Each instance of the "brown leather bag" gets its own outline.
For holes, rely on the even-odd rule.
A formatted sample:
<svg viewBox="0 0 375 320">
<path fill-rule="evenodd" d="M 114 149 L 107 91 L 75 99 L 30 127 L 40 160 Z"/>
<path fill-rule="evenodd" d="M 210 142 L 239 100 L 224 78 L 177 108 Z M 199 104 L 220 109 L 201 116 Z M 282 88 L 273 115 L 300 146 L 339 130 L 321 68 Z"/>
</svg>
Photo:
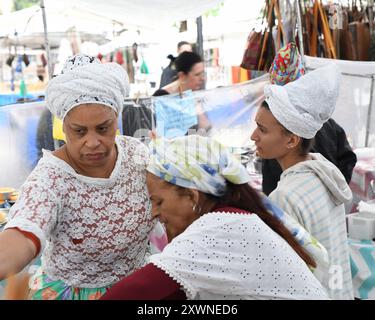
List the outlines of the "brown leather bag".
<svg viewBox="0 0 375 320">
<path fill-rule="evenodd" d="M 242 68 L 249 70 L 268 71 L 269 68 L 275 56 L 275 47 L 278 48 L 281 46 L 281 39 L 285 37 L 278 0 L 271 0 L 266 2 L 266 7 L 265 5 L 263 20 L 267 19 L 267 26 L 265 30 L 261 32 L 255 32 L 254 30 L 250 33 L 241 65 Z M 278 28 L 275 42 L 274 43 L 271 31 L 275 23 L 274 15 L 278 20 Z"/>
<path fill-rule="evenodd" d="M 240 66 L 245 69 L 250 70 L 256 70 L 258 67 L 263 37 L 263 32 L 257 32 L 253 30 L 252 30 L 249 35 L 247 40 L 246 47 L 243 57 L 242 62 Z"/>
<path fill-rule="evenodd" d="M 367 23 L 359 22 L 353 22 L 349 23 L 349 30 L 351 34 L 353 40 L 355 51 L 355 60 L 364 61 L 368 61 L 369 57 L 369 53 L 370 41 L 371 41 L 369 27 Z"/>
<path fill-rule="evenodd" d="M 357 31 L 357 43 L 358 57 L 360 61 L 368 61 L 369 59 L 369 51 L 371 39 L 369 27 L 368 23 L 362 22 L 358 24 Z"/>
<path fill-rule="evenodd" d="M 348 21 L 349 17 L 349 13 L 347 10 L 343 10 L 343 28 L 344 29 L 340 30 L 341 34 L 340 41 L 340 59 L 349 60 L 356 60 L 356 52 L 352 35 L 349 29 Z"/>
</svg>

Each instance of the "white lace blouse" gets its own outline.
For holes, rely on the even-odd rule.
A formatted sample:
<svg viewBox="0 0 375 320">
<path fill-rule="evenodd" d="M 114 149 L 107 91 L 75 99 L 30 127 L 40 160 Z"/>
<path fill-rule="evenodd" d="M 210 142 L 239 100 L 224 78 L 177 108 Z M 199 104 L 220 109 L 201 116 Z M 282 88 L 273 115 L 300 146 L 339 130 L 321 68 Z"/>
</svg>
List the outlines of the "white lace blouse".
<svg viewBox="0 0 375 320">
<path fill-rule="evenodd" d="M 44 150 L 43 157 L 22 186 L 19 199 L 10 212 L 10 220 L 5 228 L 16 227 L 32 233 L 41 240 L 42 268 L 51 279 L 63 281 L 67 284 L 77 287 L 95 288 L 110 285 L 143 265 L 148 242 L 148 236 L 153 226 L 150 204 L 146 187 L 146 166 L 148 159 L 148 148 L 132 137 L 116 137 L 118 156 L 113 172 L 109 178 L 91 178 L 77 174 L 66 162 L 56 157 L 50 152 Z"/>
</svg>

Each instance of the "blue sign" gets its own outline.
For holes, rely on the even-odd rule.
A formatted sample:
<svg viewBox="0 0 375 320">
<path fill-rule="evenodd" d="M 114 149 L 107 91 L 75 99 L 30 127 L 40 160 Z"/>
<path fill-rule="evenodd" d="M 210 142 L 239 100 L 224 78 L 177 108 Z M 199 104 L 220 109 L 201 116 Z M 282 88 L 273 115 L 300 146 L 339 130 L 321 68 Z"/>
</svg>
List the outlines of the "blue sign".
<svg viewBox="0 0 375 320">
<path fill-rule="evenodd" d="M 188 131 L 189 128 L 198 124 L 197 113 L 195 105 L 195 100 L 192 91 L 187 91 L 183 93 L 183 97 L 176 95 L 171 96 L 169 95 L 157 97 L 153 98 L 153 102 L 156 116 L 156 132 L 158 136 L 163 136 L 168 138 L 172 138 L 185 135 Z"/>
</svg>

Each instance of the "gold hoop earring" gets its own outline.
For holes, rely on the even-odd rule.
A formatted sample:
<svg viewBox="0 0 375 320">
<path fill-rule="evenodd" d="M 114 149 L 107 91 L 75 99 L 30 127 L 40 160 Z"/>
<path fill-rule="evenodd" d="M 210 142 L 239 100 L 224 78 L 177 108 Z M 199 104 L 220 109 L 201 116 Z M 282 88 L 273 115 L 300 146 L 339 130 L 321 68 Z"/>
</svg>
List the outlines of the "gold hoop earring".
<svg viewBox="0 0 375 320">
<path fill-rule="evenodd" d="M 193 211 L 199 215 L 201 215 L 201 210 L 202 210 L 198 203 L 195 203 L 193 206 Z"/>
</svg>

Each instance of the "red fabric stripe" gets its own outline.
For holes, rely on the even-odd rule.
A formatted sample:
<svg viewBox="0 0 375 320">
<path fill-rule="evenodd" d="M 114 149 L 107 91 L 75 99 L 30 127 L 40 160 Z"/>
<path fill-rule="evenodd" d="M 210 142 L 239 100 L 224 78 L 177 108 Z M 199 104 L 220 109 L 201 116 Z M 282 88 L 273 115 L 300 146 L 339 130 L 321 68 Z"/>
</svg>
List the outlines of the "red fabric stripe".
<svg viewBox="0 0 375 320">
<path fill-rule="evenodd" d="M 187 295 L 182 291 L 180 285 L 163 271 L 152 264 L 147 264 L 146 266 L 136 271 L 118 282 L 103 295 L 100 299 L 103 300 L 185 300 Z"/>
</svg>

